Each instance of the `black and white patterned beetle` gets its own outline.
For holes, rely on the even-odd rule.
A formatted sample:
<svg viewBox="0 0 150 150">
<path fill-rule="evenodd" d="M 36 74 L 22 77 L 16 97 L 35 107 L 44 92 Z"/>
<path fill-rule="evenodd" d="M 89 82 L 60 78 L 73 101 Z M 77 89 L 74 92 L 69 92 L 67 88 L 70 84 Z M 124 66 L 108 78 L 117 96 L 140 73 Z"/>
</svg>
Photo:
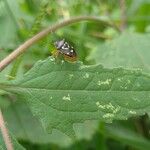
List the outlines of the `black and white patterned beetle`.
<svg viewBox="0 0 150 150">
<path fill-rule="evenodd" d="M 65 40 L 65 39 L 57 41 L 54 43 L 54 44 L 57 50 L 57 55 L 60 54 L 62 54 L 66 60 L 72 61 L 76 61 L 77 59 L 77 55 L 73 47 L 74 46 L 69 45 Z"/>
</svg>

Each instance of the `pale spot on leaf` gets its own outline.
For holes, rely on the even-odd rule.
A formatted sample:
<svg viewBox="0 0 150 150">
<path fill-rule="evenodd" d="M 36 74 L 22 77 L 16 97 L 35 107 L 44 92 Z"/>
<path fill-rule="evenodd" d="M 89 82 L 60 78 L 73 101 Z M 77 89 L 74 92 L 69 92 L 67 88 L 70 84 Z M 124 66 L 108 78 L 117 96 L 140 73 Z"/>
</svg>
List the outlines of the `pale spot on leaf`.
<svg viewBox="0 0 150 150">
<path fill-rule="evenodd" d="M 121 78 L 116 79 L 119 81 L 121 81 Z"/>
<path fill-rule="evenodd" d="M 111 79 L 108 79 L 104 81 L 99 81 L 96 83 L 100 86 L 101 85 L 109 85 L 111 81 Z"/>
<path fill-rule="evenodd" d="M 97 101 L 96 104 L 98 107 L 100 104 L 100 102 Z"/>
<path fill-rule="evenodd" d="M 63 96 L 63 98 L 62 99 L 66 101 L 71 101 L 71 99 L 69 93 L 67 96 Z"/>
<path fill-rule="evenodd" d="M 101 102 L 96 102 L 96 105 L 99 106 L 97 107 L 102 109 L 105 110 L 103 109 L 110 111 L 115 114 L 116 113 L 121 109 L 120 106 L 114 106 L 110 103 L 103 105 L 99 103 Z"/>
<path fill-rule="evenodd" d="M 73 74 L 69 74 L 69 79 L 72 79 L 74 75 Z"/>
<path fill-rule="evenodd" d="M 86 79 L 89 78 L 89 74 L 88 73 L 84 73 L 86 74 L 82 77 Z"/>
<path fill-rule="evenodd" d="M 129 113 L 135 115 L 136 113 L 136 111 L 134 111 L 130 110 Z"/>
<path fill-rule="evenodd" d="M 56 58 L 52 57 L 50 59 L 52 62 L 56 60 L 54 59 Z"/>
<path fill-rule="evenodd" d="M 106 119 L 113 118 L 114 116 L 114 114 L 109 113 L 105 113 L 107 114 L 103 115 L 103 118 Z"/>
</svg>

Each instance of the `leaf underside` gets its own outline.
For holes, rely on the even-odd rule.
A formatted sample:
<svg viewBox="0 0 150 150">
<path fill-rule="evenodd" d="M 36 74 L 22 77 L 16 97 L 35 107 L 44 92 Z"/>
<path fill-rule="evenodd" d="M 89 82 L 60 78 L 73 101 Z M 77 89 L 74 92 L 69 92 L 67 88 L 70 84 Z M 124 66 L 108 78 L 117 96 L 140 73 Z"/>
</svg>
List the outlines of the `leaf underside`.
<svg viewBox="0 0 150 150">
<path fill-rule="evenodd" d="M 105 122 L 112 122 L 112 120 L 120 120 L 127 119 L 132 116 L 141 115 L 147 112 L 148 114 L 150 111 L 150 76 L 143 74 L 137 70 L 126 70 L 121 68 L 111 69 L 104 69 L 101 65 L 93 66 L 88 67 L 83 65 L 79 62 L 75 63 L 61 62 L 56 62 L 54 58 L 51 57 L 43 61 L 39 61 L 28 73 L 26 73 L 22 79 L 19 79 L 8 84 L 6 83 L 0 84 L 0 88 L 13 93 L 18 94 L 22 97 L 26 99 L 30 107 L 33 114 L 37 116 L 42 123 L 45 129 L 50 133 L 53 129 L 57 129 L 73 138 L 74 136 L 73 124 L 83 122 L 86 120 L 101 120 Z"/>
</svg>

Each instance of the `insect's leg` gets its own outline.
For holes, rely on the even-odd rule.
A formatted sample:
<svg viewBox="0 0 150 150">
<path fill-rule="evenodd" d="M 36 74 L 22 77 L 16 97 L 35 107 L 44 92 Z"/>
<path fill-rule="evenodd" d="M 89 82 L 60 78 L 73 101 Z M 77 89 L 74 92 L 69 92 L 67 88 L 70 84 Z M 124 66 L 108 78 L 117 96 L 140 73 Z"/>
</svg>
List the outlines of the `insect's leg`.
<svg viewBox="0 0 150 150">
<path fill-rule="evenodd" d="M 56 59 L 58 57 L 59 53 L 59 52 L 60 51 L 56 50 L 52 52 L 52 54 Z"/>
<path fill-rule="evenodd" d="M 60 59 L 61 61 L 60 57 L 62 57 L 60 52 L 58 50 L 54 50 L 56 51 L 53 51 L 52 55 L 55 59 L 55 61 L 57 64 L 60 63 Z"/>
</svg>

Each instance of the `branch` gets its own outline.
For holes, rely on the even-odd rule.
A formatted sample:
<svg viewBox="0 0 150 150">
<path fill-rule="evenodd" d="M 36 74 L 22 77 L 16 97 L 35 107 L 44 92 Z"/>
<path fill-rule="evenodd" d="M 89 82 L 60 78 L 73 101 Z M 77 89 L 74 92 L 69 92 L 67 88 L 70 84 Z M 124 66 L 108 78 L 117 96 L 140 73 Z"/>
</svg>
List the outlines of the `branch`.
<svg viewBox="0 0 150 150">
<path fill-rule="evenodd" d="M 65 20 L 59 23 L 57 23 L 45 29 L 34 36 L 26 41 L 26 42 L 21 45 L 5 58 L 0 62 L 0 71 L 1 71 L 7 66 L 15 59 L 20 55 L 26 51 L 26 49 L 33 45 L 33 44 L 37 42 L 41 39 L 48 35 L 50 33 L 54 32 L 58 29 L 71 24 L 82 21 L 93 21 L 105 24 L 116 29 L 118 32 L 119 30 L 114 24 L 109 21 L 105 19 L 99 18 L 101 17 L 87 16 L 78 16 L 80 17 L 76 17 L 66 20 Z"/>
<path fill-rule="evenodd" d="M 1 110 L 0 111 L 0 127 L 4 141 L 6 146 L 7 150 L 13 150 L 13 147 L 9 136 L 8 133 L 7 129 L 4 122 L 3 116 Z"/>
</svg>

